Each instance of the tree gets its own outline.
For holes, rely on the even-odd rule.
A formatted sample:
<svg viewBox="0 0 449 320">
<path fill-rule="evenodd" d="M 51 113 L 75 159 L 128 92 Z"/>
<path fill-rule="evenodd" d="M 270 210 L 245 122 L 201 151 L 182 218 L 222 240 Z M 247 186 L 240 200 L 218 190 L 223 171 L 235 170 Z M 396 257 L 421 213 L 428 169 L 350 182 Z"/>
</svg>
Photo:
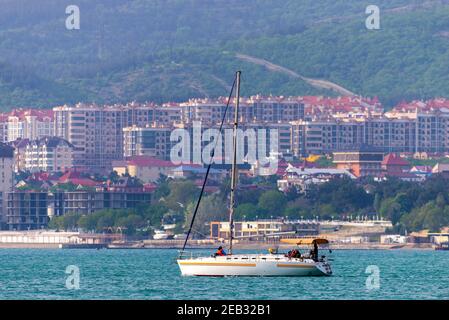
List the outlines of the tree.
<svg viewBox="0 0 449 320">
<path fill-rule="evenodd" d="M 282 215 L 287 204 L 287 200 L 285 196 L 281 192 L 273 190 L 264 192 L 260 197 L 258 205 L 261 209 L 266 211 L 269 216 L 277 217 Z"/>
<path fill-rule="evenodd" d="M 79 227 L 87 231 L 95 231 L 97 227 L 98 219 L 99 214 L 93 213 L 95 214 L 90 214 L 81 216 L 78 222 Z"/>
<path fill-rule="evenodd" d="M 156 181 L 157 187 L 153 194 L 152 198 L 152 202 L 157 203 L 160 199 L 165 197 L 169 195 L 170 191 L 169 180 L 168 182 L 167 176 L 160 174 L 158 180 Z"/>
<path fill-rule="evenodd" d="M 408 230 L 417 231 L 427 229 L 433 232 L 438 232 L 444 226 L 449 225 L 449 206 L 441 207 L 437 205 L 436 201 L 432 201 L 419 208 L 412 209 L 414 210 L 411 213 L 402 217 L 401 222 L 406 226 Z"/>
<path fill-rule="evenodd" d="M 58 231 L 64 229 L 63 220 L 64 222 L 64 217 L 62 216 L 53 216 L 50 220 L 48 226 L 49 229 L 54 229 Z"/>
<path fill-rule="evenodd" d="M 131 215 L 124 216 L 119 218 L 114 224 L 116 229 L 121 228 L 125 234 L 130 235 L 132 235 L 136 233 L 136 229 L 137 229 L 145 225 L 144 220 L 139 216 L 135 214 L 129 214 Z"/>
<path fill-rule="evenodd" d="M 325 218 L 330 218 L 336 215 L 336 211 L 334 207 L 330 204 L 323 204 L 319 206 L 318 211 L 320 217 Z"/>
<path fill-rule="evenodd" d="M 287 201 L 293 201 L 297 199 L 300 195 L 300 193 L 296 187 L 289 187 L 285 193 L 285 195 L 287 199 Z"/>
<path fill-rule="evenodd" d="M 210 232 L 210 228 L 209 223 L 213 221 L 222 221 L 228 219 L 228 210 L 225 204 L 219 195 L 211 195 L 203 198 L 200 204 L 194 223 L 193 227 L 197 233 L 203 236 L 207 236 Z M 188 206 L 186 211 L 187 213 L 185 221 L 186 221 L 186 228 L 188 228 L 191 222 L 195 208 L 196 204 L 191 202 Z"/>
<path fill-rule="evenodd" d="M 105 232 L 110 228 L 112 228 L 115 224 L 115 219 L 114 214 L 112 210 L 105 210 L 97 213 L 99 217 L 97 223 L 97 228 L 96 226 L 97 231 L 104 232 Z"/>
<path fill-rule="evenodd" d="M 170 191 L 169 195 L 165 199 L 166 204 L 170 209 L 179 211 L 186 207 L 191 201 L 196 201 L 198 197 L 199 191 L 196 185 L 192 181 L 187 180 L 183 181 L 172 181 L 169 183 Z"/>
<path fill-rule="evenodd" d="M 382 201 L 382 202 L 379 212 L 381 216 L 387 219 L 392 221 L 393 225 L 397 223 L 399 220 L 401 216 L 401 205 L 393 198 L 389 198 Z"/>
<path fill-rule="evenodd" d="M 143 210 L 143 216 L 146 221 L 150 221 L 149 222 L 150 225 L 159 227 L 165 214 L 166 214 L 170 211 L 164 203 L 158 203 L 150 206 L 146 206 Z"/>
<path fill-rule="evenodd" d="M 252 203 L 243 203 L 245 204 L 238 205 L 235 210 L 234 216 L 236 220 L 244 220 L 242 219 L 251 220 L 255 220 L 260 214 L 260 210 L 257 205 L 256 205 Z"/>
<path fill-rule="evenodd" d="M 120 177 L 116 171 L 111 171 L 111 172 L 108 177 L 108 179 L 112 182 L 119 182 L 117 181 L 121 178 Z"/>
<path fill-rule="evenodd" d="M 378 212 L 379 212 L 381 206 L 382 200 L 380 193 L 376 193 L 374 199 L 374 201 L 373 206 L 377 213 Z"/>
<path fill-rule="evenodd" d="M 297 201 L 288 204 L 284 211 L 284 216 L 289 218 L 290 219 L 298 219 L 302 217 L 312 217 L 312 215 L 311 211 L 307 212 L 306 206 L 301 204 Z"/>
</svg>

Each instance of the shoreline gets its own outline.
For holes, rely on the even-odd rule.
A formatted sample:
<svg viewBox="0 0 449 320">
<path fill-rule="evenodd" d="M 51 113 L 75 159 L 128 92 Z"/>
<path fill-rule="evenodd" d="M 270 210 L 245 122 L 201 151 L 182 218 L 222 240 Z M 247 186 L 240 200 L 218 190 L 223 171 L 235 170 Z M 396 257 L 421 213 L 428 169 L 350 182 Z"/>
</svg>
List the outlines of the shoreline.
<svg viewBox="0 0 449 320">
<path fill-rule="evenodd" d="M 402 245 L 394 244 L 385 244 L 373 243 L 371 244 L 330 244 L 329 248 L 332 250 L 421 250 L 434 250 L 433 244 L 406 244 Z M 0 243 L 0 249 L 56 249 L 60 250 L 87 249 L 91 250 L 98 249 L 98 245 L 93 245 L 90 247 L 85 245 L 81 245 L 78 247 L 75 245 L 68 247 L 62 249 L 58 243 Z M 134 250 L 169 249 L 178 250 L 183 247 L 175 244 L 160 243 L 156 245 L 154 243 L 151 245 L 138 245 L 135 243 L 126 243 L 124 244 L 119 244 L 105 245 L 103 249 L 116 250 Z M 234 243 L 234 248 L 238 250 L 267 250 L 270 248 L 277 248 L 281 251 L 291 250 L 292 245 L 270 243 Z M 188 246 L 185 249 L 192 250 L 199 250 L 216 249 L 216 247 L 224 244 L 220 243 L 213 244 L 209 243 L 207 244 L 200 244 Z"/>
</svg>

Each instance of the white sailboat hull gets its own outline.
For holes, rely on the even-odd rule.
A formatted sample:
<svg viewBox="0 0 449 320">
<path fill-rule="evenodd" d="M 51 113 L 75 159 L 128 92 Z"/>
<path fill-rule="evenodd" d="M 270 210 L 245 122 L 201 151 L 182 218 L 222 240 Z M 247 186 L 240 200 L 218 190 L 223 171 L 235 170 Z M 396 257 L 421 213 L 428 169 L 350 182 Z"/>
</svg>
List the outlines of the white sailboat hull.
<svg viewBox="0 0 449 320">
<path fill-rule="evenodd" d="M 329 264 L 324 261 L 320 262 L 316 262 L 310 259 L 292 259 L 279 255 L 237 255 L 235 256 L 213 257 L 190 259 L 179 259 L 178 264 L 183 276 L 277 276 L 328 276 L 333 274 Z"/>
</svg>

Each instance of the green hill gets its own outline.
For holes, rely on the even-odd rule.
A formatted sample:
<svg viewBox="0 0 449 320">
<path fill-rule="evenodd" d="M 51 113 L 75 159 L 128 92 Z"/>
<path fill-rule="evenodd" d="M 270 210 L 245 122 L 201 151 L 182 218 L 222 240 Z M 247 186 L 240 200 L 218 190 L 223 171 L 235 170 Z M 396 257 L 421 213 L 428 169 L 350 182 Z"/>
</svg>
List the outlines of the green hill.
<svg viewBox="0 0 449 320">
<path fill-rule="evenodd" d="M 4 0 L 0 6 L 0 109 L 22 106 L 51 107 L 58 104 L 82 101 L 102 103 L 151 100 L 155 102 L 184 100 L 193 97 L 225 95 L 234 71 L 241 68 L 244 72 L 243 94 L 247 95 L 259 93 L 280 95 L 333 94 L 333 92 L 315 87 L 301 79 L 237 58 L 235 54 L 244 54 L 263 59 L 289 69 L 304 77 L 331 81 L 357 94 L 380 97 L 385 104 L 391 105 L 403 99 L 449 96 L 449 0 L 429 1 L 381 0 L 375 1 L 381 10 L 381 30 L 366 30 L 365 25 L 365 8 L 373 1 L 355 0 L 288 0 L 281 2 L 274 0 L 208 0 L 138 0 L 78 1 L 81 13 L 81 29 L 70 31 L 65 28 L 65 8 L 73 1 L 59 0 Z"/>
</svg>

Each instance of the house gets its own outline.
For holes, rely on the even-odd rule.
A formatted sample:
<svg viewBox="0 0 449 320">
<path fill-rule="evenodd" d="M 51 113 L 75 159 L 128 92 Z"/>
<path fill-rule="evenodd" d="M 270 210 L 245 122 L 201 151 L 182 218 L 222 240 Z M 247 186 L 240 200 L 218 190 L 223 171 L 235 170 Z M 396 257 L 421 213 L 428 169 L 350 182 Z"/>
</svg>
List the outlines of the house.
<svg viewBox="0 0 449 320">
<path fill-rule="evenodd" d="M 270 156 L 272 157 L 267 158 L 265 162 L 261 163 L 260 161 L 256 161 L 255 163 L 251 165 L 250 174 L 254 176 L 271 176 L 273 175 L 282 176 L 284 175 L 289 164 L 284 159 L 280 158 L 275 158 L 275 156 Z"/>
<path fill-rule="evenodd" d="M 444 177 L 449 177 L 449 164 L 443 163 L 438 163 L 433 167 L 432 172 L 432 174 L 440 174 L 446 176 Z"/>
<path fill-rule="evenodd" d="M 379 177 L 382 178 L 394 177 L 400 179 L 404 181 L 413 181 L 417 182 L 421 181 L 426 178 L 421 175 L 417 175 L 414 173 L 410 172 L 411 168 L 410 163 L 404 159 L 393 153 L 390 153 L 385 156 L 381 164 L 381 166 L 383 171 Z"/>
<path fill-rule="evenodd" d="M 156 158 L 145 156 L 135 156 L 122 161 L 113 161 L 113 169 L 117 174 L 122 175 L 128 174 L 132 177 L 137 177 L 144 183 L 152 183 L 157 181 L 161 175 L 169 176 L 169 171 L 178 166 L 169 161 L 161 160 Z"/>
<path fill-rule="evenodd" d="M 355 180 L 357 177 L 347 170 L 343 169 L 325 168 L 304 168 L 306 167 L 297 168 L 289 165 L 286 170 L 285 175 L 280 179 L 277 182 L 278 189 L 283 192 L 284 192 L 293 187 L 294 187 L 303 192 L 307 191 L 311 185 L 318 184 L 322 184 L 327 182 L 334 178 L 339 177 L 343 177 L 345 176 Z"/>
<path fill-rule="evenodd" d="M 410 173 L 412 173 L 422 178 L 423 180 L 430 176 L 432 173 L 432 167 L 430 166 L 413 166 L 410 171 Z"/>
<path fill-rule="evenodd" d="M 438 245 L 439 244 L 445 243 L 449 242 L 449 233 L 447 232 L 441 232 L 439 233 L 430 233 L 428 234 L 431 239 L 431 242 Z"/>
<path fill-rule="evenodd" d="M 381 164 L 382 168 L 382 170 L 388 174 L 386 175 L 396 175 L 394 174 L 409 172 L 411 168 L 410 163 L 404 159 L 393 153 L 390 153 L 385 156 Z"/>
<path fill-rule="evenodd" d="M 372 176 L 376 177 L 380 175 L 382 171 L 383 152 L 365 147 L 355 151 L 341 152 L 333 152 L 334 159 L 333 161 L 336 165 L 338 169 L 348 170 L 358 178 L 366 176 Z"/>
<path fill-rule="evenodd" d="M 407 242 L 407 238 L 406 236 L 396 235 L 381 235 L 380 238 L 380 243 L 383 244 L 406 244 Z"/>
<path fill-rule="evenodd" d="M 101 183 L 89 178 L 82 176 L 80 172 L 74 171 L 69 170 L 57 180 L 59 184 L 63 184 L 70 183 L 80 187 L 96 187 L 101 186 Z"/>
<path fill-rule="evenodd" d="M 182 178 L 193 178 L 199 176 L 204 177 L 208 169 L 198 165 L 182 165 L 177 167 L 176 167 L 169 170 L 168 175 L 169 178 L 177 179 Z M 211 168 L 209 172 L 209 180 L 221 180 L 227 174 L 226 170 L 215 169 Z"/>
</svg>

